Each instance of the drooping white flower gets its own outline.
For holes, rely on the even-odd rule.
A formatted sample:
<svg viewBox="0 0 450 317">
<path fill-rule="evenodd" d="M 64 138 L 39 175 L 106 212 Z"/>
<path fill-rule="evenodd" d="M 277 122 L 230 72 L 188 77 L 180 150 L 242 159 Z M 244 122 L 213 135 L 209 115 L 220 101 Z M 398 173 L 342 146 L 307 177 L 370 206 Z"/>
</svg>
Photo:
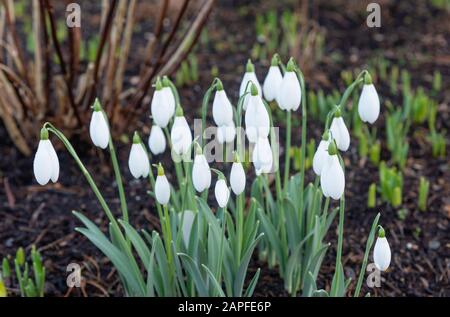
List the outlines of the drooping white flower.
<svg viewBox="0 0 450 317">
<path fill-rule="evenodd" d="M 338 115 L 340 116 L 335 116 L 332 121 L 330 128 L 332 138 L 336 141 L 338 149 L 342 151 L 347 151 L 350 145 L 350 135 L 348 130 L 342 117 L 342 116 Z"/>
<path fill-rule="evenodd" d="M 233 142 L 234 139 L 236 135 L 236 130 L 235 126 L 234 121 L 230 121 L 228 124 L 221 126 L 220 125 L 217 129 L 217 137 L 218 141 L 220 144 Z"/>
<path fill-rule="evenodd" d="M 99 102 L 97 98 L 94 104 L 93 111 L 90 123 L 90 126 L 89 130 L 91 139 L 95 146 L 105 149 L 108 146 L 110 135 L 108 124 Z"/>
<path fill-rule="evenodd" d="M 34 158 L 33 165 L 33 169 L 34 175 L 37 181 L 41 185 L 46 185 L 51 179 L 53 183 L 54 182 L 58 181 L 60 168 L 59 164 L 59 160 L 53 146 L 48 137 L 48 130 L 42 127 L 41 132 L 40 141 Z"/>
<path fill-rule="evenodd" d="M 225 179 L 221 178 L 218 178 L 220 179 L 216 182 L 215 189 L 215 195 L 218 205 L 222 208 L 226 207 L 230 194 L 230 192 L 227 186 Z"/>
<path fill-rule="evenodd" d="M 156 199 L 160 205 L 167 205 L 170 199 L 170 185 L 164 173 L 164 169 L 160 163 L 158 166 L 158 174 L 155 183 L 155 193 Z"/>
<path fill-rule="evenodd" d="M 345 176 L 337 154 L 337 150 L 335 147 L 334 142 L 331 142 L 328 151 L 328 156 L 324 165 L 321 171 L 320 180 L 322 191 L 325 197 L 330 197 L 335 200 L 339 200 L 344 193 L 345 187 Z"/>
<path fill-rule="evenodd" d="M 270 102 L 276 99 L 278 92 L 280 86 L 283 79 L 283 77 L 278 65 L 278 60 L 277 56 L 272 57 L 272 62 L 263 84 L 263 91 L 265 99 Z"/>
<path fill-rule="evenodd" d="M 268 137 L 259 137 L 256 143 L 252 153 L 253 165 L 254 165 L 256 174 L 259 175 L 262 173 L 270 173 L 272 169 L 273 163 L 273 155 L 271 146 Z"/>
<path fill-rule="evenodd" d="M 152 117 L 155 123 L 162 128 L 164 128 L 167 126 L 170 119 L 173 116 L 172 107 L 175 108 L 175 103 L 171 90 L 170 92 L 170 87 L 164 88 L 160 79 L 158 78 L 156 83 L 155 92 L 154 92 L 151 104 L 151 111 Z M 171 97 L 170 99 L 168 96 L 169 92 Z"/>
<path fill-rule="evenodd" d="M 375 244 L 373 256 L 375 265 L 379 271 L 386 271 L 388 268 L 390 264 L 391 258 L 391 252 L 389 244 L 385 236 L 385 232 L 383 228 L 380 226 L 378 237 Z"/>
<path fill-rule="evenodd" d="M 155 156 L 164 152 L 166 147 L 166 141 L 165 136 L 162 130 L 159 126 L 155 124 L 155 125 L 152 126 L 148 142 L 150 150 Z"/>
<path fill-rule="evenodd" d="M 294 63 L 291 58 L 287 66 L 286 72 L 280 85 L 276 99 L 281 110 L 294 111 L 298 109 L 300 105 L 301 101 L 301 89 L 299 81 L 297 76 L 294 70 Z"/>
<path fill-rule="evenodd" d="M 176 106 L 176 99 L 173 92 L 171 87 L 169 78 L 166 76 L 164 76 L 162 81 L 163 91 L 166 96 L 167 100 L 167 109 L 170 119 L 175 114 Z"/>
<path fill-rule="evenodd" d="M 233 110 L 232 106 L 220 81 L 218 83 L 218 87 L 215 93 L 212 109 L 213 119 L 217 126 L 223 126 L 229 124 L 233 119 Z"/>
<path fill-rule="evenodd" d="M 211 172 L 210 167 L 206 158 L 204 154 L 202 154 L 200 148 L 200 153 L 199 151 L 195 156 L 192 171 L 192 181 L 195 188 L 197 192 L 202 192 L 210 187 L 211 183 Z"/>
<path fill-rule="evenodd" d="M 182 222 L 182 228 L 183 240 L 187 249 L 190 239 L 192 228 L 193 223 L 195 218 L 195 212 L 191 210 L 184 210 L 183 212 L 179 214 L 179 220 L 181 224 Z"/>
<path fill-rule="evenodd" d="M 235 195 L 239 195 L 240 194 L 245 190 L 246 180 L 246 175 L 242 164 L 239 160 L 235 160 L 235 162 L 233 162 L 230 174 L 230 182 L 231 188 Z"/>
<path fill-rule="evenodd" d="M 173 123 L 171 133 L 172 150 L 178 155 L 185 155 L 189 151 L 192 141 L 192 134 L 189 126 L 183 114 L 183 112 L 180 106 L 178 106 L 176 116 Z"/>
<path fill-rule="evenodd" d="M 257 93 L 255 85 L 251 85 L 251 96 L 249 96 L 249 105 L 247 110 L 245 114 L 245 119 L 246 133 L 248 140 L 252 143 L 256 143 L 259 137 L 263 138 L 268 136 L 270 131 L 270 120 L 269 115 L 261 97 Z"/>
<path fill-rule="evenodd" d="M 128 163 L 129 168 L 132 175 L 137 179 L 141 177 L 144 178 L 148 176 L 150 168 L 150 164 L 148 156 L 142 144 L 141 143 L 141 139 L 136 131 L 133 137 L 133 142 L 130 153 Z"/>
<path fill-rule="evenodd" d="M 373 124 L 377 119 L 380 113 L 380 101 L 376 90 L 374 85 L 370 83 L 371 84 L 364 84 L 358 104 L 358 112 L 360 117 L 363 122 L 367 122 Z"/>
<path fill-rule="evenodd" d="M 313 169 L 316 175 L 320 176 L 324 165 L 325 165 L 326 161 L 328 157 L 328 147 L 330 142 L 329 139 L 329 133 L 325 133 L 327 134 L 326 138 L 322 138 L 316 151 L 313 158 Z"/>
<path fill-rule="evenodd" d="M 246 71 L 241 82 L 239 93 L 240 97 L 244 95 L 246 88 L 249 88 L 250 86 L 249 82 L 253 83 L 256 86 L 259 96 L 262 96 L 262 91 L 259 82 L 255 73 L 254 66 L 250 59 L 249 59 L 246 66 Z M 243 109 L 247 111 L 249 96 L 248 94 L 244 99 L 243 105 Z"/>
</svg>

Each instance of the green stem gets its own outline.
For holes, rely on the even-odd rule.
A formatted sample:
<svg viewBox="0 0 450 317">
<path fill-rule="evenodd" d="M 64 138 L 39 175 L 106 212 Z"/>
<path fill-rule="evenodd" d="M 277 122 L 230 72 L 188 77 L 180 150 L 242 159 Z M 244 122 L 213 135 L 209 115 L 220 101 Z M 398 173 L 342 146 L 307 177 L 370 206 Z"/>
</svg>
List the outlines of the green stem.
<svg viewBox="0 0 450 317">
<path fill-rule="evenodd" d="M 300 213 L 299 217 L 301 218 L 303 213 L 304 199 L 304 188 L 305 166 L 306 150 L 306 146 L 307 140 L 306 142 L 307 133 L 306 129 L 307 123 L 307 115 L 306 98 L 307 100 L 306 91 L 304 77 L 300 69 L 296 66 L 296 72 L 299 78 L 302 91 L 302 98 L 301 102 L 302 106 L 302 117 L 301 140 L 301 155 L 300 160 L 301 158 L 300 182 L 300 200 L 299 198 L 300 204 L 299 213 Z"/>
<path fill-rule="evenodd" d="M 285 155 L 284 184 L 284 188 L 285 194 L 287 191 L 287 187 L 289 178 L 290 162 L 290 158 L 291 138 L 291 110 L 287 111 L 286 120 L 286 146 Z"/>
<path fill-rule="evenodd" d="M 236 253 L 236 258 L 237 268 L 238 268 L 241 257 L 242 250 L 243 244 L 243 224 L 244 220 L 243 211 L 243 202 L 244 194 L 242 193 L 236 197 L 237 212 L 236 217 L 237 242 Z"/>
<path fill-rule="evenodd" d="M 118 189 L 121 207 L 123 218 L 123 219 L 127 224 L 129 221 L 129 219 L 126 199 L 124 189 L 122 178 L 114 145 L 112 139 L 110 135 L 109 142 L 109 149 L 112 163 L 115 175 L 115 177 Z"/>
<path fill-rule="evenodd" d="M 344 220 L 345 201 L 344 193 L 340 200 L 339 215 L 338 239 L 337 255 L 336 260 L 336 270 L 339 268 L 338 264 L 341 263 L 343 243 Z"/>
</svg>

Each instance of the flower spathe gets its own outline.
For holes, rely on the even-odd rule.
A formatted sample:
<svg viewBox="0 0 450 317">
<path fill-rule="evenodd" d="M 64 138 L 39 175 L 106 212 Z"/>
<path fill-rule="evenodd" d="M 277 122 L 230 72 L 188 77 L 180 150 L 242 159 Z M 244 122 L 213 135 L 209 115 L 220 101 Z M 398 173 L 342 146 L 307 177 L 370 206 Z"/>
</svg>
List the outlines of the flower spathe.
<svg viewBox="0 0 450 317">
<path fill-rule="evenodd" d="M 211 172 L 210 167 L 206 158 L 204 154 L 196 154 L 194 160 L 192 171 L 192 179 L 194 187 L 197 192 L 202 192 L 210 187 L 211 183 Z"/>
<path fill-rule="evenodd" d="M 148 176 L 150 168 L 150 164 L 148 156 L 141 142 L 139 135 L 135 132 L 133 138 L 133 142 L 130 153 L 129 157 L 128 164 L 130 171 L 134 178 L 138 179 L 138 178 L 142 177 L 144 178 Z"/>
<path fill-rule="evenodd" d="M 328 147 L 330 142 L 331 141 L 322 139 L 320 142 L 318 147 L 314 155 L 313 160 L 313 169 L 316 175 L 320 176 L 323 168 L 328 158 Z"/>
<path fill-rule="evenodd" d="M 379 116 L 380 112 L 380 101 L 376 90 L 374 84 L 364 84 L 358 104 L 358 112 L 360 117 L 363 122 L 367 122 L 372 124 L 376 121 Z"/>
<path fill-rule="evenodd" d="M 344 193 L 345 187 L 345 177 L 343 169 L 340 163 L 334 143 L 330 143 L 328 150 L 328 156 L 323 167 L 321 171 L 320 178 L 320 182 L 323 193 L 325 197 L 330 197 L 335 200 L 339 200 Z"/>
<path fill-rule="evenodd" d="M 268 137 L 259 137 L 256 143 L 252 154 L 253 164 L 255 168 L 255 171 L 258 176 L 262 173 L 270 173 L 272 169 L 273 163 L 273 155 L 271 146 Z"/>
<path fill-rule="evenodd" d="M 280 108 L 287 111 L 294 111 L 298 109 L 300 105 L 301 101 L 301 89 L 299 81 L 295 72 L 293 71 L 286 71 L 286 72 L 280 85 L 276 99 Z"/>
<path fill-rule="evenodd" d="M 279 68 L 277 65 L 272 65 L 270 67 L 263 84 L 263 90 L 264 98 L 268 101 L 270 102 L 276 99 L 283 77 Z"/>
<path fill-rule="evenodd" d="M 256 143 L 259 137 L 268 137 L 270 130 L 270 120 L 269 115 L 261 97 L 257 94 L 256 90 L 256 86 L 252 85 L 252 93 L 249 99 L 249 105 L 247 110 L 245 113 L 245 123 L 246 133 L 248 140 L 252 143 Z"/>
<path fill-rule="evenodd" d="M 41 139 L 38 146 L 34 159 L 33 164 L 33 169 L 34 175 L 38 183 L 43 186 L 47 184 L 51 179 L 53 183 L 58 181 L 59 175 L 60 166 L 59 165 L 59 160 L 52 144 L 48 138 L 48 131 L 44 127 L 41 131 Z"/>
<path fill-rule="evenodd" d="M 156 124 L 162 128 L 164 128 L 167 126 L 170 119 L 173 115 L 172 107 L 175 108 L 175 102 L 173 98 L 172 92 L 170 91 L 170 87 L 163 88 L 162 83 L 158 77 L 156 84 L 156 88 L 154 93 L 151 104 L 151 114 L 153 119 Z M 167 96 L 170 92 L 170 98 Z"/>
<path fill-rule="evenodd" d="M 186 120 L 180 106 L 177 109 L 177 116 L 175 117 L 171 132 L 172 150 L 178 155 L 183 155 L 187 153 L 190 148 L 192 141 L 192 134 L 189 126 Z"/>
<path fill-rule="evenodd" d="M 101 108 L 98 100 L 96 99 L 94 106 L 94 108 L 91 119 L 90 124 L 89 130 L 91 139 L 95 146 L 105 149 L 108 145 L 110 136 L 109 128 L 104 114 Z"/>
<path fill-rule="evenodd" d="M 230 182 L 231 188 L 235 195 L 238 195 L 244 192 L 246 183 L 246 176 L 242 163 L 238 162 L 234 162 L 231 169 L 230 176 Z"/>
<path fill-rule="evenodd" d="M 163 205 L 167 205 L 170 199 L 170 185 L 164 173 L 164 170 L 161 164 L 159 164 L 158 169 L 158 174 L 155 183 L 155 197 L 159 204 Z"/>
<path fill-rule="evenodd" d="M 151 150 L 152 154 L 156 155 L 160 154 L 164 152 L 166 147 L 166 140 L 162 129 L 156 124 L 152 126 L 148 142 L 150 150 Z"/>
<path fill-rule="evenodd" d="M 373 256 L 375 265 L 379 271 L 386 271 L 388 268 L 390 264 L 391 258 L 391 252 L 389 244 L 385 236 L 384 228 L 380 227 L 378 235 L 378 237 L 375 244 Z"/>
<path fill-rule="evenodd" d="M 225 179 L 221 178 L 219 178 L 215 185 L 215 196 L 218 204 L 221 208 L 225 208 L 228 202 L 229 196 L 230 196 L 230 192 L 227 186 Z"/>
<path fill-rule="evenodd" d="M 239 97 L 243 96 L 246 92 L 246 88 L 248 89 L 250 86 L 249 82 L 253 83 L 256 86 L 257 92 L 261 97 L 262 93 L 261 87 L 254 70 L 254 66 L 251 61 L 252 60 L 248 60 L 246 67 L 246 71 L 242 79 L 239 91 Z M 249 95 L 247 95 L 244 99 L 243 105 L 243 109 L 247 111 L 249 99 Z"/>
<path fill-rule="evenodd" d="M 334 117 L 330 127 L 331 134 L 332 137 L 336 142 L 338 149 L 342 151 L 347 151 L 350 145 L 350 135 L 348 130 L 342 117 L 341 115 Z"/>
</svg>

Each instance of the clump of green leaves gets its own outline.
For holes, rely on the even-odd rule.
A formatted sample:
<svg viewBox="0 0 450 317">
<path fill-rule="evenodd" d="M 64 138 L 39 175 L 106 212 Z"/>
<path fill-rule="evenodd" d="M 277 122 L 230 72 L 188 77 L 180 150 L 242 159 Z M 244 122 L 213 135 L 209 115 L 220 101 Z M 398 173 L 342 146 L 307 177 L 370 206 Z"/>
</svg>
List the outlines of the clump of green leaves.
<svg viewBox="0 0 450 317">
<path fill-rule="evenodd" d="M 419 210 L 424 211 L 426 211 L 427 205 L 428 196 L 430 184 L 430 182 L 423 177 L 420 177 L 419 188 L 418 202 Z"/>
<path fill-rule="evenodd" d="M 409 143 L 407 139 L 407 135 L 410 127 L 409 120 L 406 120 L 400 108 L 390 113 L 389 113 L 386 119 L 386 127 L 387 147 L 391 153 L 393 162 L 397 164 L 402 169 L 405 167 L 409 150 Z"/>
<path fill-rule="evenodd" d="M 177 86 L 181 87 L 185 85 L 190 85 L 196 83 L 199 79 L 198 64 L 198 60 L 196 55 L 194 54 L 190 54 L 187 60 L 183 61 L 181 64 L 180 68 L 177 72 L 175 78 Z"/>
<path fill-rule="evenodd" d="M 374 183 L 372 183 L 369 188 L 368 195 L 368 202 L 367 204 L 369 208 L 374 208 L 376 205 L 376 184 Z"/>
<path fill-rule="evenodd" d="M 403 176 L 401 172 L 395 167 L 387 167 L 385 162 L 383 160 L 379 166 L 379 170 L 380 188 L 381 196 L 384 201 L 390 204 L 394 207 L 399 207 L 402 203 L 403 180 Z"/>
</svg>

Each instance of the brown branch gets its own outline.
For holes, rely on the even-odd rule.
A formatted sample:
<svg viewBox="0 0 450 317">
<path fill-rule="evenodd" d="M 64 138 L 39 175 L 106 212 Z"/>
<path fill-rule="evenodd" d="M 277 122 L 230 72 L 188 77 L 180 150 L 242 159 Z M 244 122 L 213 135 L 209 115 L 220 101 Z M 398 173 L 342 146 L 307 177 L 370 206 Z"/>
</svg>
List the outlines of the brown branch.
<svg viewBox="0 0 450 317">
<path fill-rule="evenodd" d="M 51 58 L 50 54 L 51 50 L 46 20 L 45 17 L 45 9 L 43 1 L 39 1 L 39 6 L 41 22 L 43 33 L 42 40 L 43 38 L 44 56 L 44 64 L 45 82 L 44 86 L 45 92 L 45 101 L 46 99 L 44 113 L 48 107 L 47 102 L 49 101 L 51 82 Z"/>
</svg>

